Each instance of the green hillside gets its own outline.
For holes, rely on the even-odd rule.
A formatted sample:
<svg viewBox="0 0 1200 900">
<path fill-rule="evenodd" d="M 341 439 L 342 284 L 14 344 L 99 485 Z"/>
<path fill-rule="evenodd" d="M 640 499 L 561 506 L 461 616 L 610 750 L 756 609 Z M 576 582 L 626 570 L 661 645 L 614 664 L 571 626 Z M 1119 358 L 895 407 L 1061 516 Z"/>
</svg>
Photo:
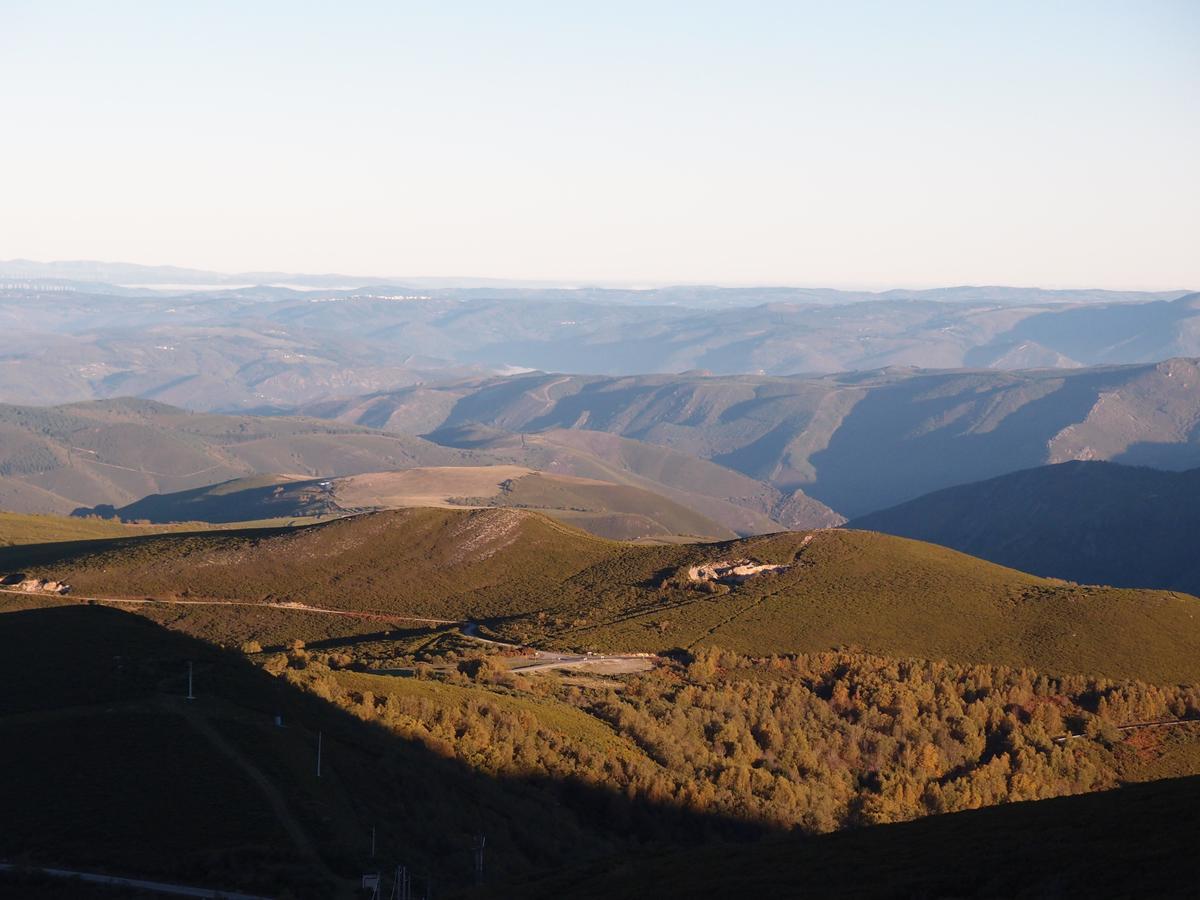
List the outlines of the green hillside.
<svg viewBox="0 0 1200 900">
<path fill-rule="evenodd" d="M 116 521 L 91 518 L 70 518 L 62 516 L 17 514 L 0 510 L 0 546 L 6 546 L 64 541 L 73 541 L 103 538 L 115 538 L 147 533 L 159 529 L 129 525 Z"/>
<path fill-rule="evenodd" d="M 185 524 L 132 524 L 116 520 L 91 517 L 22 514 L 0 511 L 0 547 L 131 537 L 171 532 L 217 530 L 227 527 L 285 527 L 296 523 L 292 517 L 241 520 L 223 525 L 188 520 Z M 308 519 L 309 524 L 316 520 Z"/>
<path fill-rule="evenodd" d="M 360 516 L 294 529 L 168 535 L 0 549 L 0 571 L 25 571 L 70 582 L 79 595 L 288 602 L 452 620 L 477 619 L 507 638 L 553 646 L 620 651 L 658 651 L 714 645 L 749 654 L 816 652 L 844 646 L 886 655 L 1030 666 L 1046 671 L 1102 674 L 1156 681 L 1189 681 L 1200 675 L 1200 599 L 1168 592 L 1082 586 L 1034 577 L 937 546 L 868 532 L 840 530 L 781 534 L 714 544 L 639 546 L 596 539 L 530 511 L 409 509 Z M 688 570 L 700 564 L 741 560 L 787 567 L 733 585 L 693 581 Z"/>
</svg>

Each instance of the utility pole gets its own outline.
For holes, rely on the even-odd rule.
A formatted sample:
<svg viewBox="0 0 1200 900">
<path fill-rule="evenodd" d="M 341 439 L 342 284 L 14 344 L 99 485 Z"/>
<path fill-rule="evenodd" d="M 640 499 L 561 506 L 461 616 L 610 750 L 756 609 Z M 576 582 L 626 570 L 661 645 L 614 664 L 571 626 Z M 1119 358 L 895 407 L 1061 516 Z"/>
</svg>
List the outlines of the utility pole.
<svg viewBox="0 0 1200 900">
<path fill-rule="evenodd" d="M 412 900 L 411 893 L 411 879 L 407 866 L 397 865 L 395 872 L 392 890 L 389 896 L 389 900 Z"/>
<path fill-rule="evenodd" d="M 193 691 L 193 661 L 188 661 L 188 693 L 186 699 L 190 701 L 195 699 Z"/>
<path fill-rule="evenodd" d="M 316 764 L 316 775 L 319 779 L 321 776 L 322 752 L 322 732 L 318 731 L 317 759 Z"/>
<path fill-rule="evenodd" d="M 376 827 L 375 825 L 372 826 L 371 841 L 371 858 L 374 859 L 376 854 Z"/>
<path fill-rule="evenodd" d="M 486 842 L 486 837 L 482 833 L 475 836 L 474 847 L 475 869 L 475 877 L 476 885 L 482 885 L 484 878 L 484 850 Z"/>
</svg>

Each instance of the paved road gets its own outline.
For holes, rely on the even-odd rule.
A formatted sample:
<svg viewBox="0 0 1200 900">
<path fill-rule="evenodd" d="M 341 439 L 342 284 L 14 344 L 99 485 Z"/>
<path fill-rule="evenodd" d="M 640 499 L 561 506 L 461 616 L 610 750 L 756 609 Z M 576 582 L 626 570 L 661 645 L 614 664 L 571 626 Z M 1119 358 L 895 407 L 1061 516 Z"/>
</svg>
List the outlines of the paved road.
<svg viewBox="0 0 1200 900">
<path fill-rule="evenodd" d="M 0 871 L 6 872 L 19 871 L 29 871 L 56 878 L 76 878 L 85 882 L 106 885 L 122 886 L 169 895 L 216 900 L 273 900 L 269 897 L 239 892 L 192 886 L 121 876 L 117 876 L 67 869 L 21 866 L 8 863 L 0 863 Z"/>
<path fill-rule="evenodd" d="M 143 598 L 91 597 L 72 594 L 60 595 L 0 588 L 0 592 L 33 598 L 57 597 L 83 603 L 90 602 L 112 605 L 152 605 L 235 606 L 269 608 L 372 620 L 403 622 L 413 622 L 434 625 L 459 625 L 461 621 L 424 617 L 406 616 L 380 612 L 346 610 L 318 607 L 291 601 L 263 602 L 232 600 L 199 600 Z"/>
<path fill-rule="evenodd" d="M 653 665 L 653 654 L 573 654 L 556 651 L 535 650 L 532 656 L 526 657 L 527 663 L 523 664 L 519 662 L 512 667 L 513 672 L 526 672 L 557 669 L 582 669 L 597 670 L 607 674 L 625 674 L 649 670 Z M 462 636 L 478 642 L 513 650 L 524 649 L 519 645 L 478 636 L 478 623 L 470 621 L 463 624 L 460 629 Z"/>
<path fill-rule="evenodd" d="M 1153 721 L 1130 723 L 1115 726 L 1118 731 L 1131 731 L 1140 729 L 1170 727 L 1194 724 L 1200 722 L 1200 717 L 1193 717 L 1159 721 Z M 1082 733 L 1068 733 L 1052 739 L 1055 743 L 1064 743 L 1067 739 L 1081 738 L 1087 736 Z"/>
</svg>

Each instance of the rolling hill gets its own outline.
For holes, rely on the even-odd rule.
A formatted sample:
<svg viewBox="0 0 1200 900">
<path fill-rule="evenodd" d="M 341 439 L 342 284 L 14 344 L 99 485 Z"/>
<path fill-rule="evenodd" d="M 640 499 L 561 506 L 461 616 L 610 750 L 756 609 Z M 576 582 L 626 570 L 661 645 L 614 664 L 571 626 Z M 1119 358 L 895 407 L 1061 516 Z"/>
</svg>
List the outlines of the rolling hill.
<svg viewBox="0 0 1200 900">
<path fill-rule="evenodd" d="M 49 408 L 0 406 L 0 508 L 21 512 L 114 515 L 118 507 L 126 519 L 225 521 L 317 514 L 340 509 L 414 504 L 414 499 L 386 501 L 365 497 L 332 507 L 299 482 L 391 470 L 507 464 L 546 472 L 548 477 L 577 478 L 608 483 L 610 488 L 576 486 L 587 497 L 559 498 L 581 521 L 614 537 L 659 536 L 678 533 L 724 537 L 840 523 L 843 519 L 801 492 L 790 495 L 723 467 L 663 448 L 605 435 L 567 433 L 529 438 L 497 433 L 484 440 L 466 438 L 469 429 L 446 430 L 437 435 L 438 443 L 410 436 L 307 418 L 195 414 L 149 401 L 117 400 Z M 494 487 L 424 492 L 429 497 L 496 496 Z M 499 505 L 556 506 L 555 501 L 507 495 L 495 499 Z M 276 497 L 279 481 L 298 482 L 285 494 Z M 160 494 L 186 494 L 166 501 L 152 497 Z M 179 501 L 190 509 L 165 509 Z"/>
<path fill-rule="evenodd" d="M 271 518 L 325 516 L 404 507 L 507 507 L 536 509 L 604 537 L 626 540 L 664 538 L 680 535 L 721 539 L 736 537 L 736 533 L 680 504 L 639 487 L 559 474 L 547 474 L 512 465 L 419 468 L 318 479 L 295 476 L 256 476 L 176 493 L 151 495 L 114 511 L 124 521 L 230 523 Z"/>
<path fill-rule="evenodd" d="M 869 532 L 839 530 L 774 535 L 715 544 L 640 546 L 601 540 L 526 510 L 409 509 L 354 517 L 296 529 L 169 535 L 0 549 L 0 571 L 23 571 L 70 582 L 81 596 L 300 603 L 347 610 L 455 620 L 476 619 L 507 638 L 553 646 L 626 651 L 663 651 L 713 645 L 748 654 L 815 652 L 847 646 L 878 654 L 1034 667 L 1044 671 L 1183 682 L 1200 676 L 1200 599 L 1169 592 L 1079 586 L 1031 576 L 937 546 Z M 777 569 L 739 578 L 704 574 L 703 566 L 744 561 Z"/>
<path fill-rule="evenodd" d="M 1195 555 L 1195 537 L 1200 534 L 1200 469 L 1171 472 L 1099 462 L 1071 462 L 1017 472 L 980 482 L 942 490 L 856 520 L 851 526 L 938 543 L 1007 566 L 1019 566 L 1034 573 L 1082 582 L 1171 589 L 1200 594 L 1200 564 Z"/>
<path fill-rule="evenodd" d="M 478 454 L 446 448 L 416 438 L 308 419 L 196 414 L 150 401 L 116 400 L 48 408 L 0 406 L 0 508 L 21 512 L 58 513 L 105 504 L 119 507 L 152 493 L 178 491 L 251 474 L 289 472 L 322 475 L 478 462 Z"/>
</svg>

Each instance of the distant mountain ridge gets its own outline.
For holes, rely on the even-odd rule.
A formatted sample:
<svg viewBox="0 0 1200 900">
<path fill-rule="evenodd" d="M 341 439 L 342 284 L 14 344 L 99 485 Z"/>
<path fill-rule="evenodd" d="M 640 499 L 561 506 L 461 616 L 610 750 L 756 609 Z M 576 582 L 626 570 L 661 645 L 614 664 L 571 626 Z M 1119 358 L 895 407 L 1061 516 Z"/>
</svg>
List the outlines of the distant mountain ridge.
<svg viewBox="0 0 1200 900">
<path fill-rule="evenodd" d="M 945 489 L 855 520 L 851 526 L 937 543 L 1004 565 L 1079 582 L 1172 589 L 1200 595 L 1200 559 L 1196 547 L 1200 532 L 1200 468 L 1182 472 L 1171 472 L 1099 462 L 1074 461 L 1007 474 L 990 480 Z"/>
<path fill-rule="evenodd" d="M 299 408 L 304 413 L 350 422 L 370 421 L 393 430 L 437 434 L 447 429 L 482 426 L 507 432 L 555 434 L 604 432 L 698 457 L 766 482 L 785 494 L 796 489 L 850 519 L 930 492 L 1036 466 L 1076 459 L 1102 459 L 1174 470 L 1200 466 L 1200 359 L 1174 359 L 1145 365 L 1011 371 L 890 369 L 819 377 L 721 376 L 699 374 L 611 377 L 544 373 L 434 385 Z"/>
<path fill-rule="evenodd" d="M 187 270 L 134 276 L 134 288 L 96 282 L 116 272 L 84 270 L 90 280 L 0 278 L 0 325 L 10 337 L 0 349 L 0 402 L 46 405 L 132 395 L 206 411 L 277 409 L 466 378 L 532 370 L 606 376 L 703 371 L 730 376 L 743 372 L 783 377 L 799 373 L 828 374 L 896 367 L 1010 369 L 1148 363 L 1171 357 L 1200 356 L 1200 295 L 1179 291 L 1141 294 L 983 287 L 873 293 L 800 288 L 726 288 L 687 286 L 654 289 L 430 286 L 414 281 L 340 281 L 340 275 L 319 276 L 313 289 L 291 290 L 287 273 L 242 273 L 237 281 L 186 284 Z M 150 278 L 185 278 L 170 294 L 149 291 Z"/>
</svg>

